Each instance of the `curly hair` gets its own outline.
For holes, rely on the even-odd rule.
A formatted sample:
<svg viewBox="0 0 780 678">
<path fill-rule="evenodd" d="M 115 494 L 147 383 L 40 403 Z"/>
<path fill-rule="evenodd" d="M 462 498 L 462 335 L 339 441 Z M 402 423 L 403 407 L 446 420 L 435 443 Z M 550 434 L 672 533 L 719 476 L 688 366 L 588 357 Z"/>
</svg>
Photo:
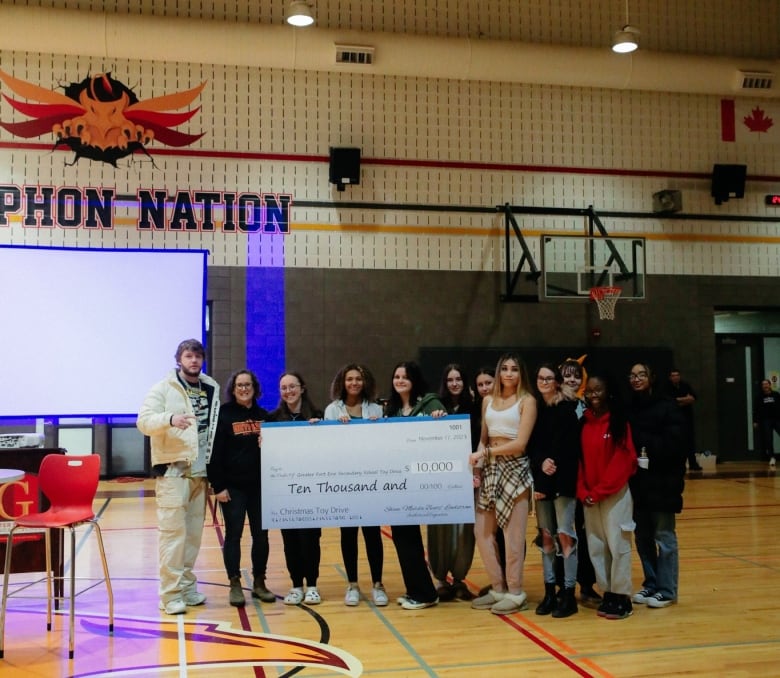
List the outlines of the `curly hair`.
<svg viewBox="0 0 780 678">
<path fill-rule="evenodd" d="M 347 373 L 351 371 L 355 371 L 359 372 L 363 380 L 363 387 L 360 396 L 363 401 L 374 402 L 376 399 L 376 383 L 373 375 L 368 368 L 360 364 L 354 363 L 348 363 L 341 368 L 335 375 L 330 387 L 330 396 L 333 401 L 338 400 L 345 401 L 347 397 L 346 387 L 345 382 Z"/>
</svg>

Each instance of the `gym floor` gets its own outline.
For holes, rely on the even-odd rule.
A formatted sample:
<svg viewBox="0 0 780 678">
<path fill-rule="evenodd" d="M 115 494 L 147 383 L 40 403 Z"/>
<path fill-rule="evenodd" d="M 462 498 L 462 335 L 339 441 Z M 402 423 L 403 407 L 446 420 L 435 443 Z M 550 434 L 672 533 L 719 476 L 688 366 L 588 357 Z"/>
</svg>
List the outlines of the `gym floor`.
<svg viewBox="0 0 780 678">
<path fill-rule="evenodd" d="M 261 603 L 250 598 L 251 573 L 243 569 L 247 607 L 230 608 L 220 546 L 223 533 L 220 513 L 209 512 L 196 571 L 208 602 L 172 618 L 158 610 L 155 506 L 153 480 L 102 481 L 95 503 L 106 543 L 115 598 L 115 632 L 108 635 L 105 587 L 99 585 L 76 598 L 76 658 L 68 660 L 67 611 L 57 613 L 52 632 L 46 632 L 44 600 L 10 600 L 5 635 L 5 658 L 0 661 L 2 678 L 68 676 L 326 676 L 335 674 L 396 677 L 525 676 L 589 676 L 596 677 L 777 675 L 777 658 L 780 654 L 780 601 L 772 585 L 780 567 L 780 547 L 773 528 L 780 515 L 780 480 L 763 463 L 720 463 L 713 472 L 688 475 L 684 510 L 677 520 L 680 549 L 680 596 L 678 604 L 659 610 L 637 605 L 627 620 L 610 621 L 597 617 L 595 611 L 581 606 L 578 614 L 564 620 L 533 614 L 543 594 L 540 554 L 530 544 L 536 521 L 530 517 L 525 578 L 529 609 L 504 618 L 473 609 L 464 601 L 449 602 L 421 611 L 404 611 L 393 602 L 404 591 L 389 529 L 385 529 L 385 583 L 392 604 L 378 609 L 365 596 L 371 587 L 361 545 L 362 604 L 350 609 L 343 604 L 345 582 L 337 529 L 323 529 L 319 606 L 288 607 L 280 602 Z M 289 589 L 279 532 L 272 530 L 268 585 L 280 597 Z M 80 533 L 77 543 L 78 576 L 99 575 L 100 565 L 93 536 Z M 477 554 L 467 582 L 475 592 L 488 582 Z M 641 587 L 641 567 L 634 556 L 634 589 Z M 242 566 L 249 568 L 247 528 Z M 16 574 L 11 582 L 29 581 L 33 575 Z"/>
</svg>

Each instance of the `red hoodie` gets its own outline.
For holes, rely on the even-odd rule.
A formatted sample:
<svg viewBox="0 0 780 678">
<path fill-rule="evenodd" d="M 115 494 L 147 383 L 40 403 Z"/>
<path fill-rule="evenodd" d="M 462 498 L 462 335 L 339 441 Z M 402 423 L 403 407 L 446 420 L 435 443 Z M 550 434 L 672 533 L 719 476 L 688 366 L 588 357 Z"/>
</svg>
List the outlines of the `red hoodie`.
<svg viewBox="0 0 780 678">
<path fill-rule="evenodd" d="M 636 471 L 638 463 L 629 425 L 627 424 L 625 440 L 617 447 L 609 432 L 609 412 L 597 417 L 589 408 L 584 415 L 585 422 L 581 434 L 582 452 L 577 483 L 577 498 L 583 503 L 588 496 L 596 503 L 621 490 Z"/>
</svg>

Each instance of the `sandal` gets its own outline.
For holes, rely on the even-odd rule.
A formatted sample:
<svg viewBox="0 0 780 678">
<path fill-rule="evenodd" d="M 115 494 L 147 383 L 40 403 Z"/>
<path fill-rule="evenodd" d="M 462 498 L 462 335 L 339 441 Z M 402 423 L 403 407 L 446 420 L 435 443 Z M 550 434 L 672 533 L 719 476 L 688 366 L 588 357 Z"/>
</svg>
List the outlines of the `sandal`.
<svg viewBox="0 0 780 678">
<path fill-rule="evenodd" d="M 309 605 L 316 605 L 321 603 L 322 601 L 321 597 L 316 587 L 308 587 L 305 594 L 304 598 L 304 602 Z"/>
<path fill-rule="evenodd" d="M 287 605 L 298 605 L 302 603 L 304 597 L 303 588 L 292 588 L 284 598 L 283 603 Z"/>
</svg>

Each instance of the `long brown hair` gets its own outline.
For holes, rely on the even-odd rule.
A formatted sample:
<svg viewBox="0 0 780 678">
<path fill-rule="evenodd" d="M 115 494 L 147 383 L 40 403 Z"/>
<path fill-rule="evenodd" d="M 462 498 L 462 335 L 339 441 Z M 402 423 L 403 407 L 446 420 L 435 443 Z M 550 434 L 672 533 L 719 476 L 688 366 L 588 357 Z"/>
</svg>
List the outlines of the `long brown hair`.
<svg viewBox="0 0 780 678">
<path fill-rule="evenodd" d="M 528 373 L 526 365 L 516 353 L 505 353 L 498 359 L 494 379 L 493 391 L 492 395 L 494 399 L 501 396 L 501 384 L 500 377 L 501 367 L 507 362 L 511 360 L 517 364 L 519 369 L 519 379 L 516 393 L 518 400 L 531 392 Z"/>
</svg>

